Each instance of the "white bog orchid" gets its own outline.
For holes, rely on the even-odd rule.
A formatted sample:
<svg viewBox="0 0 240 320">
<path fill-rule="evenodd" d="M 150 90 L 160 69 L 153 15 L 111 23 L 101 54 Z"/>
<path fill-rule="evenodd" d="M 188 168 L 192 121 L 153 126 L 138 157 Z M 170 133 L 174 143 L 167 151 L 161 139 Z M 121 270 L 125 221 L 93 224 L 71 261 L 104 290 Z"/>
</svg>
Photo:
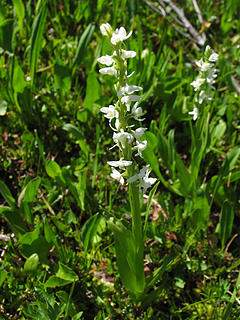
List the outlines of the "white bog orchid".
<svg viewBox="0 0 240 320">
<path fill-rule="evenodd" d="M 116 69 L 113 67 L 104 67 L 106 68 L 99 69 L 99 73 L 103 74 L 114 75 L 116 78 L 118 74 Z"/>
<path fill-rule="evenodd" d="M 108 66 L 111 66 L 114 62 L 114 58 L 113 60 L 112 56 L 106 55 L 105 56 L 99 57 L 97 60 L 99 63 L 104 64 Z"/>
<path fill-rule="evenodd" d="M 110 166 L 115 167 L 124 168 L 128 166 L 132 165 L 132 161 L 129 161 L 121 159 L 118 161 L 109 161 L 107 162 Z"/>
<path fill-rule="evenodd" d="M 189 112 L 190 115 L 193 115 L 193 120 L 196 121 L 198 117 L 199 112 L 197 107 L 195 105 L 193 111 Z"/>
<path fill-rule="evenodd" d="M 99 110 L 104 113 L 104 116 L 110 120 L 112 120 L 114 118 L 118 118 L 119 114 L 114 105 L 109 105 L 109 107 L 103 107 Z"/>
<path fill-rule="evenodd" d="M 115 45 L 119 42 L 121 42 L 127 39 L 131 36 L 132 32 L 132 31 L 127 35 L 126 31 L 124 27 L 120 27 L 120 29 L 116 29 L 112 34 L 111 40 L 110 40 L 113 45 Z"/>
<path fill-rule="evenodd" d="M 100 27 L 100 30 L 102 34 L 102 35 L 106 36 L 111 35 L 113 30 L 112 29 L 111 25 L 108 23 L 104 23 L 106 24 L 102 24 Z"/>
<path fill-rule="evenodd" d="M 202 85 L 205 81 L 205 79 L 203 78 L 198 78 L 198 79 L 192 82 L 191 84 L 194 88 L 194 91 L 198 91 Z"/>
<path fill-rule="evenodd" d="M 124 182 L 124 179 L 121 173 L 113 167 L 110 169 L 112 169 L 112 173 L 109 175 L 114 179 L 115 179 L 121 183 L 123 186 Z"/>
<path fill-rule="evenodd" d="M 131 94 L 137 91 L 141 91 L 143 88 L 139 86 L 134 85 L 130 85 L 126 84 L 127 85 L 121 88 L 120 89 L 117 93 L 118 97 L 119 96 L 127 94 Z"/>
<path fill-rule="evenodd" d="M 112 55 L 105 55 L 97 59 L 98 62 L 107 66 L 98 71 L 102 74 L 114 75 L 118 80 L 114 86 L 117 93 L 118 100 L 116 104 L 101 108 L 100 110 L 109 121 L 109 125 L 114 132 L 113 135 L 113 140 L 115 145 L 110 148 L 118 147 L 122 156 L 119 161 L 110 161 L 106 162 L 112 167 L 111 177 L 124 185 L 124 179 L 123 174 L 126 178 L 128 183 L 132 183 L 136 182 L 138 184 L 140 192 L 144 192 L 157 180 L 153 178 L 149 178 L 150 171 L 149 166 L 144 167 L 136 174 L 131 177 L 131 172 L 136 172 L 138 167 L 136 157 L 138 156 L 142 157 L 142 152 L 147 148 L 147 140 L 140 140 L 146 130 L 146 128 L 139 127 L 134 130 L 131 129 L 136 125 L 129 123 L 129 119 L 140 121 L 144 120 L 142 107 L 137 106 L 142 97 L 134 93 L 142 90 L 143 88 L 139 86 L 128 84 L 129 79 L 134 73 L 134 71 L 128 75 L 127 68 L 127 59 L 136 57 L 136 51 L 124 50 L 122 47 L 122 42 L 130 37 L 133 32 L 127 33 L 125 28 L 121 27 L 114 31 L 109 24 L 103 24 L 100 28 L 103 35 L 107 36 L 114 50 Z M 117 168 L 124 170 L 128 167 L 128 169 L 122 173 L 115 169 Z M 135 104 L 131 107 L 132 102 Z"/>
</svg>

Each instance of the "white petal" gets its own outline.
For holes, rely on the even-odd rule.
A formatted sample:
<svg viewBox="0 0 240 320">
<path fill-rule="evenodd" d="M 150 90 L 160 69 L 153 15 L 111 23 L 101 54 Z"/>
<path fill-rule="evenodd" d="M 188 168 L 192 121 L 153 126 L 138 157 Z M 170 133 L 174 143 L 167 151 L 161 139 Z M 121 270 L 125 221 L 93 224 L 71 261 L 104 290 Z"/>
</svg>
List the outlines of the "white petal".
<svg viewBox="0 0 240 320">
<path fill-rule="evenodd" d="M 109 36 L 107 35 L 112 33 L 112 26 L 111 28 L 110 24 L 106 23 L 104 25 L 103 23 L 100 27 L 100 29 L 101 33 L 105 36 Z"/>
<path fill-rule="evenodd" d="M 112 56 L 106 55 L 105 56 L 99 57 L 97 60 L 99 63 L 104 64 L 108 66 L 112 65 L 114 63 L 114 59 L 113 61 Z"/>
<path fill-rule="evenodd" d="M 103 74 L 114 75 L 116 78 L 117 76 L 117 70 L 113 67 L 105 67 L 107 68 L 103 68 L 99 70 L 99 73 Z"/>
</svg>

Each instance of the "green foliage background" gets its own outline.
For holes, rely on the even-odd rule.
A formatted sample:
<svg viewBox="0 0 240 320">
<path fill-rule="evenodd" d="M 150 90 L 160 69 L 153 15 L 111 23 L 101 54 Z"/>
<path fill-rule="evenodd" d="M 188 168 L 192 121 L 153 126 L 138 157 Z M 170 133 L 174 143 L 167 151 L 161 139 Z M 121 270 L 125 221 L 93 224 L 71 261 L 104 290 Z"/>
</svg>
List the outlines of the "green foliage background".
<svg viewBox="0 0 240 320">
<path fill-rule="evenodd" d="M 186 16 L 197 30 L 206 32 L 207 42 L 219 55 L 218 73 L 213 102 L 208 108 L 210 116 L 208 126 L 193 123 L 188 113 L 194 106 L 194 92 L 190 84 L 198 75 L 194 62 L 202 56 L 203 48 L 196 48 L 193 42 L 175 30 L 170 20 L 156 12 L 144 1 L 136 0 L 94 1 L 0 0 L 0 134 L 1 150 L 0 173 L 0 220 L 1 224 L 0 253 L 0 319 L 170 319 L 239 319 L 239 278 L 240 253 L 239 223 L 240 161 L 239 110 L 240 78 L 239 53 L 240 4 L 235 0 L 198 1 L 204 23 L 199 23 L 192 1 L 178 1 L 177 5 L 183 8 Z M 152 166 L 153 174 L 160 180 L 146 226 L 145 261 L 145 272 L 150 288 L 142 302 L 136 303 L 123 287 L 118 275 L 112 235 L 106 223 L 110 216 L 119 217 L 127 227 L 129 223 L 129 209 L 125 190 L 109 178 L 110 169 L 106 162 L 118 156 L 108 149 L 112 146 L 112 133 L 99 108 L 115 102 L 114 79 L 99 74 L 96 59 L 101 55 L 111 52 L 108 42 L 100 35 L 99 26 L 108 21 L 114 28 L 124 26 L 128 31 L 133 30 L 133 37 L 126 42 L 128 49 L 137 51 L 137 58 L 129 62 L 129 72 L 136 71 L 131 82 L 143 86 L 143 100 L 141 106 L 145 111 L 148 146 L 143 158 Z M 195 139 L 193 142 L 190 122 L 195 131 Z M 147 208 L 143 202 L 143 217 Z"/>
</svg>

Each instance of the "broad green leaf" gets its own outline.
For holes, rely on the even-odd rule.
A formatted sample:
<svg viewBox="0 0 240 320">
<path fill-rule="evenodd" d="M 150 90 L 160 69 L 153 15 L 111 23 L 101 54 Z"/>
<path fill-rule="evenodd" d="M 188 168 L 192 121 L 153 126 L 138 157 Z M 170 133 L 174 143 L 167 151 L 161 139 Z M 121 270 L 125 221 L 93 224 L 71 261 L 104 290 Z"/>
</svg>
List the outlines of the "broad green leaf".
<svg viewBox="0 0 240 320">
<path fill-rule="evenodd" d="M 32 272 L 36 270 L 39 263 L 39 258 L 38 254 L 35 253 L 33 254 L 28 258 L 27 259 L 24 265 L 24 271 L 27 272 Z"/>
<path fill-rule="evenodd" d="M 62 279 L 56 276 L 50 276 L 49 278 L 44 285 L 45 285 L 46 288 L 52 288 L 64 286 L 70 284 L 72 281 Z"/>
<path fill-rule="evenodd" d="M 0 180 L 0 193 L 1 193 L 3 197 L 11 207 L 15 207 L 15 200 L 12 195 L 9 189 L 4 182 Z"/>
<path fill-rule="evenodd" d="M 86 49 L 88 46 L 93 34 L 95 27 L 93 24 L 89 24 L 88 26 L 83 33 L 79 41 L 76 54 L 73 61 L 73 68 L 78 67 L 84 61 L 81 61 L 83 58 L 85 54 Z"/>
<path fill-rule="evenodd" d="M 6 114 L 7 110 L 8 104 L 5 100 L 1 100 L 0 103 L 0 116 L 4 116 Z"/>
<path fill-rule="evenodd" d="M 210 207 L 209 202 L 206 195 L 205 191 L 204 191 L 200 189 L 197 194 L 195 198 L 193 200 L 193 206 L 191 215 L 191 219 L 193 227 L 194 228 L 199 228 L 203 230 L 206 230 L 208 226 L 209 213 Z"/>
<path fill-rule="evenodd" d="M 234 209 L 232 204 L 227 200 L 223 203 L 221 211 L 219 222 L 216 229 L 216 233 L 218 233 L 221 239 L 221 241 L 222 249 L 223 249 L 225 245 L 227 240 L 230 238 L 232 231 L 234 216 Z"/>
<path fill-rule="evenodd" d="M 60 166 L 57 164 L 58 163 L 52 160 L 50 160 L 46 163 L 45 168 L 47 173 L 51 178 L 55 178 L 59 176 L 61 176 L 62 172 Z"/>
<path fill-rule="evenodd" d="M 143 260 L 141 266 L 136 263 L 139 259 L 137 259 L 136 245 L 133 237 L 131 232 L 122 225 L 120 221 L 114 222 L 110 219 L 109 225 L 114 234 L 115 249 L 118 268 L 122 281 L 125 286 L 130 292 L 136 296 L 142 295 L 145 287 L 145 283 L 144 272 L 141 273 L 141 278 L 138 278 L 139 272 L 138 268 L 143 270 Z"/>
<path fill-rule="evenodd" d="M 23 257 L 27 258 L 31 256 L 32 254 L 36 253 L 38 254 L 40 263 L 47 265 L 49 265 L 49 262 L 47 258 L 48 253 L 51 247 L 51 243 L 50 245 L 43 236 L 39 236 L 39 237 L 28 244 L 25 244 L 21 243 L 19 247 L 19 249 Z"/>
<path fill-rule="evenodd" d="M 22 217 L 20 214 L 19 209 L 10 207 L 0 206 L 0 213 L 8 223 L 12 231 L 18 236 L 19 236 L 23 235 L 26 231 L 26 225 L 25 225 Z"/>
<path fill-rule="evenodd" d="M 41 180 L 41 179 L 42 178 L 38 177 L 29 182 L 23 190 L 20 195 L 18 199 L 18 205 L 19 207 L 23 199 L 24 202 L 32 203 L 34 200 L 36 194 L 38 190 Z"/>
<path fill-rule="evenodd" d="M 232 151 L 227 156 L 220 171 L 220 175 L 221 173 L 223 177 L 227 177 L 228 176 L 230 172 L 233 168 L 237 161 L 240 154 L 240 147 L 238 146 L 237 146 L 232 149 Z"/>
<path fill-rule="evenodd" d="M 84 107 L 89 110 L 92 111 L 93 107 L 93 103 L 100 98 L 100 94 L 99 85 L 96 72 L 92 71 L 88 76 L 87 78 L 87 82 L 86 95 L 84 101 Z"/>
<path fill-rule="evenodd" d="M 68 66 L 63 63 L 58 59 L 55 63 L 54 66 L 54 78 L 57 89 L 59 89 L 65 92 L 70 91 L 71 87 L 71 82 L 72 82 L 71 78 L 71 74 L 69 69 Z"/>
<path fill-rule="evenodd" d="M 86 252 L 92 248 L 94 246 L 96 239 L 97 234 L 102 223 L 103 217 L 98 213 L 97 213 L 86 221 L 82 228 L 81 235 L 81 239 L 82 239 L 85 252 Z"/>
<path fill-rule="evenodd" d="M 47 14 L 47 8 L 46 1 L 44 1 L 41 7 L 40 11 L 35 18 L 33 24 L 32 28 L 32 32 L 30 46 L 30 69 L 31 85 L 33 85 L 36 71 L 38 63 L 38 60 L 42 44 L 44 28 L 46 20 Z"/>
<path fill-rule="evenodd" d="M 59 267 L 57 273 L 56 272 L 56 277 L 57 277 L 64 280 L 73 282 L 78 280 L 79 279 L 78 276 L 72 269 L 60 262 L 59 263 Z"/>
<path fill-rule="evenodd" d="M 14 27 L 14 20 L 12 19 L 8 19 L 6 20 L 2 20 L 4 21 L 0 22 L 0 47 L 9 52 L 13 52 L 12 44 L 12 40 Z"/>
<path fill-rule="evenodd" d="M 1 287 L 7 276 L 7 271 L 5 270 L 0 270 L 0 287 Z"/>
<path fill-rule="evenodd" d="M 23 35 L 23 22 L 25 15 L 25 10 L 24 5 L 22 1 L 23 0 L 13 0 L 14 8 L 16 12 L 18 19 L 20 31 L 21 35 Z"/>
</svg>

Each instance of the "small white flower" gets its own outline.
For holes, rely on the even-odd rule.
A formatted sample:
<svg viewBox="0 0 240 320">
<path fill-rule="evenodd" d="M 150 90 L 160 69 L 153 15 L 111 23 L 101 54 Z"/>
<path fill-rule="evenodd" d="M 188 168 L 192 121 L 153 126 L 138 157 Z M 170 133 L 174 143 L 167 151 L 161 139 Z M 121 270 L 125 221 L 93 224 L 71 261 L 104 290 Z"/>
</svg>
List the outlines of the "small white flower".
<svg viewBox="0 0 240 320">
<path fill-rule="evenodd" d="M 213 52 L 210 56 L 208 60 L 211 62 L 217 62 L 218 60 L 219 55 L 217 53 Z"/>
<path fill-rule="evenodd" d="M 195 106 L 194 105 L 194 110 L 188 113 L 191 115 L 193 115 L 193 120 L 195 121 L 197 119 L 199 112 L 197 107 Z"/>
<path fill-rule="evenodd" d="M 132 165 L 132 161 L 129 161 L 121 159 L 118 161 L 109 161 L 107 162 L 110 166 L 115 167 L 124 168 L 128 166 Z"/>
<path fill-rule="evenodd" d="M 29 76 L 27 76 L 26 79 L 27 82 L 31 81 L 31 77 Z"/>
<path fill-rule="evenodd" d="M 98 62 L 102 64 L 106 64 L 104 65 L 111 66 L 114 62 L 114 58 L 113 60 L 112 56 L 106 55 L 104 56 L 102 56 L 97 59 Z"/>
<path fill-rule="evenodd" d="M 121 183 L 123 186 L 124 182 L 124 179 L 122 175 L 119 171 L 112 167 L 111 170 L 112 168 L 112 173 L 109 175 L 114 179 L 115 179 Z"/>
<path fill-rule="evenodd" d="M 127 132 L 124 132 L 124 131 L 122 128 L 121 131 L 117 133 L 114 133 L 113 135 L 113 139 L 115 143 L 119 146 L 119 142 L 124 149 L 126 145 L 127 144 L 125 143 L 130 144 L 132 143 L 134 139 L 133 135 Z"/>
<path fill-rule="evenodd" d="M 104 117 L 109 118 L 107 119 L 112 120 L 114 118 L 118 118 L 118 114 L 119 115 L 117 110 L 116 109 L 114 105 L 109 105 L 109 107 L 104 107 L 99 110 L 104 113 Z"/>
<path fill-rule="evenodd" d="M 146 149 L 147 145 L 147 141 L 145 140 L 143 141 L 136 141 L 136 146 L 132 148 L 133 151 L 136 150 L 138 151 L 136 155 L 138 155 L 142 158 L 143 158 L 142 154 L 142 150 L 143 151 Z"/>
<path fill-rule="evenodd" d="M 143 193 L 144 195 L 147 190 L 149 188 L 155 183 L 157 179 L 156 178 L 152 178 L 145 177 L 140 181 L 139 186 L 139 191 Z"/>
<path fill-rule="evenodd" d="M 101 25 L 100 28 L 101 33 L 105 36 L 111 35 L 112 31 L 112 28 L 110 24 L 109 23 L 105 23 Z"/>
<path fill-rule="evenodd" d="M 117 29 L 112 33 L 111 42 L 114 46 L 115 45 L 119 42 L 121 42 L 127 39 L 131 36 L 132 32 L 132 31 L 127 35 L 126 31 L 124 27 L 120 27 L 120 29 Z"/>
<path fill-rule="evenodd" d="M 196 97 L 196 102 L 199 102 L 197 103 L 202 104 L 204 100 L 205 100 L 209 101 L 214 100 L 206 94 L 204 90 L 201 90 L 199 94 L 198 100 Z"/>
<path fill-rule="evenodd" d="M 134 131 L 132 131 L 133 134 L 136 139 L 137 140 L 141 139 L 140 138 L 144 133 L 147 129 L 142 127 L 138 128 Z"/>
<path fill-rule="evenodd" d="M 139 191 L 143 193 L 145 193 L 147 189 L 151 187 L 151 185 L 155 183 L 157 179 L 155 178 L 149 178 L 149 175 L 151 171 L 147 168 L 149 168 L 149 166 L 145 166 L 147 167 L 142 168 L 139 173 L 128 179 L 127 182 L 131 183 L 136 181 L 139 180 Z"/>
<path fill-rule="evenodd" d="M 198 61 L 196 61 L 196 65 L 200 68 L 200 71 L 205 72 L 209 70 L 212 66 L 212 64 L 208 62 L 204 62 L 202 59 Z"/>
<path fill-rule="evenodd" d="M 124 59 L 133 58 L 136 56 L 136 52 L 135 51 L 125 50 L 122 49 L 121 52 L 121 57 L 124 61 Z"/>
<path fill-rule="evenodd" d="M 214 83 L 215 81 L 216 76 L 217 78 L 217 73 L 216 75 L 217 70 L 216 69 L 212 69 L 208 71 L 207 76 L 207 82 L 210 83 Z"/>
<path fill-rule="evenodd" d="M 143 115 L 143 111 L 141 107 L 136 107 L 138 106 L 138 102 L 136 102 L 133 107 L 132 109 L 132 113 L 131 114 L 134 119 L 138 121 L 142 121 L 146 118 L 141 118 Z"/>
<path fill-rule="evenodd" d="M 127 111 L 130 111 L 130 106 L 132 101 L 133 102 L 140 101 L 142 98 L 140 96 L 136 95 L 125 95 L 127 96 L 123 96 L 121 99 L 121 102 L 125 104 L 127 108 Z"/>
<path fill-rule="evenodd" d="M 117 93 L 118 97 L 119 96 L 126 94 L 131 94 L 137 91 L 139 91 L 143 89 L 142 87 L 134 85 L 130 85 L 126 84 L 127 85 L 121 88 L 120 89 Z"/>
<path fill-rule="evenodd" d="M 194 88 L 194 91 L 200 90 L 199 89 L 201 86 L 205 81 L 205 79 L 203 78 L 198 78 L 198 79 L 192 82 L 191 84 Z"/>
<path fill-rule="evenodd" d="M 113 67 L 104 67 L 106 68 L 99 69 L 99 73 L 103 74 L 114 75 L 116 78 L 117 76 L 117 70 Z"/>
</svg>

